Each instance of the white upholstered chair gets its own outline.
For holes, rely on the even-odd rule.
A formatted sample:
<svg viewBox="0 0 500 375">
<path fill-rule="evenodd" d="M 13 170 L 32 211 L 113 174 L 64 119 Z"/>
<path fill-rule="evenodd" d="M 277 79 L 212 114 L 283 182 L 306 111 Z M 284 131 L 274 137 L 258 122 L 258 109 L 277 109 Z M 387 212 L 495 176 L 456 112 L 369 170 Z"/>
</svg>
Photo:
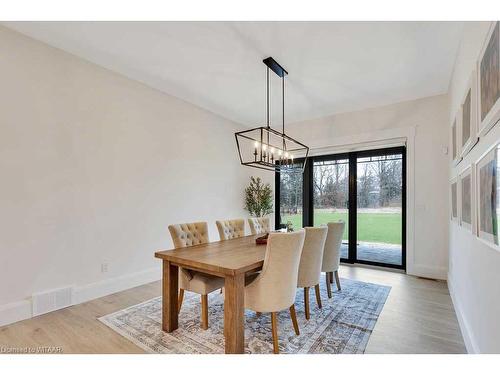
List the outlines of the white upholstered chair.
<svg viewBox="0 0 500 375">
<path fill-rule="evenodd" d="M 234 219 L 232 220 L 216 221 L 216 225 L 218 230 L 221 241 L 226 240 L 242 237 L 245 235 L 245 224 L 244 219 Z"/>
<path fill-rule="evenodd" d="M 266 218 L 261 217 L 257 218 L 249 218 L 248 220 L 251 232 L 252 235 L 268 233 L 270 232 L 270 222 L 269 218 Z"/>
<path fill-rule="evenodd" d="M 305 232 L 301 229 L 300 231 L 289 233 L 270 233 L 267 244 L 266 252 L 262 272 L 259 274 L 253 274 L 247 277 L 245 289 L 244 307 L 260 313 L 271 313 L 273 344 L 274 353 L 279 353 L 279 348 L 277 330 L 277 312 L 285 309 L 289 309 L 295 332 L 299 336 L 299 330 L 294 306 L 298 273 L 300 258 L 304 241 Z"/>
<path fill-rule="evenodd" d="M 179 299 L 178 306 L 180 313 L 185 290 L 196 293 L 201 295 L 201 303 L 202 307 L 201 318 L 201 329 L 208 329 L 208 294 L 224 286 L 224 279 L 215 276 L 180 268 L 179 277 Z M 207 222 L 192 223 L 171 225 L 168 228 L 172 238 L 175 248 L 182 248 L 192 246 L 209 242 Z"/>
<path fill-rule="evenodd" d="M 328 232 L 325 244 L 321 271 L 325 272 L 328 298 L 332 298 L 331 285 L 333 281 L 334 274 L 338 290 L 341 290 L 340 280 L 338 275 L 338 271 L 340 262 L 340 250 L 342 242 L 342 239 L 345 228 L 345 221 L 340 221 L 338 222 L 333 222 L 327 223 Z"/>
<path fill-rule="evenodd" d="M 328 229 L 325 227 L 305 227 L 305 238 L 299 267 L 297 287 L 304 288 L 305 318 L 310 319 L 309 298 L 309 288 L 314 287 L 315 289 L 317 303 L 319 308 L 322 308 L 319 285 L 323 257 L 323 253 Z"/>
</svg>

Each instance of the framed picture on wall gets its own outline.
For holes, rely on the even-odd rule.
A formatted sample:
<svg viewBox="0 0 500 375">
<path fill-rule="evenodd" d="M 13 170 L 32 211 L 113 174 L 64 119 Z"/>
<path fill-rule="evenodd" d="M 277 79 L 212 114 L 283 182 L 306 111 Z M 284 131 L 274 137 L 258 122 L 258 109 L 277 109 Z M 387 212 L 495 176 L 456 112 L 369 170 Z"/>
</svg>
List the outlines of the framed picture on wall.
<svg viewBox="0 0 500 375">
<path fill-rule="evenodd" d="M 460 110 L 459 112 L 456 116 L 451 126 L 450 137 L 451 155 L 452 161 L 452 165 L 457 165 L 462 159 L 460 155 L 458 132 L 458 131 L 460 124 Z"/>
<path fill-rule="evenodd" d="M 450 183 L 451 194 L 450 195 L 451 199 L 450 206 L 451 210 L 450 215 L 452 221 L 458 221 L 458 196 L 457 183 L 457 179 L 453 179 Z"/>
<path fill-rule="evenodd" d="M 472 166 L 470 166 L 461 173 L 459 178 L 460 184 L 459 188 L 460 192 L 459 196 L 460 206 L 460 224 L 463 228 L 471 229 L 474 234 L 475 232 L 473 229 L 473 224 L 474 218 L 473 211 L 473 196 L 474 190 Z"/>
<path fill-rule="evenodd" d="M 490 148 L 479 160 L 476 164 L 477 207 L 478 221 L 478 237 L 490 244 L 494 245 L 498 248 L 499 243 L 498 236 L 498 220 L 500 212 L 499 207 L 499 188 L 500 188 L 499 167 L 500 145 L 497 143 L 494 147 Z"/>
<path fill-rule="evenodd" d="M 500 22 L 497 21 L 492 23 L 479 57 L 478 66 L 478 107 L 479 135 L 484 135 L 497 123 L 500 117 L 500 26 Z"/>
<path fill-rule="evenodd" d="M 477 73 L 474 71 L 469 80 L 467 87 L 461 106 L 461 134 L 460 138 L 461 152 L 461 158 L 465 157 L 478 141 L 477 130 Z"/>
</svg>

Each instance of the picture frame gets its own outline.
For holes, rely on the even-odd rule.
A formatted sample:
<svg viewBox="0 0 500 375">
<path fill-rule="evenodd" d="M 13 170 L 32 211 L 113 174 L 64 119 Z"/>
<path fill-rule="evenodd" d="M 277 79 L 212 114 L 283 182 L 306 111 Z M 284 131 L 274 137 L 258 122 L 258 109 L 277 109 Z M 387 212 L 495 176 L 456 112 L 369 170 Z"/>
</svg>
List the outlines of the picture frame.
<svg viewBox="0 0 500 375">
<path fill-rule="evenodd" d="M 500 178 L 499 174 L 500 160 L 500 143 L 497 142 L 484 153 L 477 161 L 475 167 L 476 180 L 477 230 L 477 236 L 483 241 L 496 249 L 500 249 L 498 232 L 499 226 L 498 220 L 500 213 Z"/>
<path fill-rule="evenodd" d="M 450 182 L 450 217 L 451 221 L 458 222 L 459 218 L 458 211 L 458 182 L 457 178 L 453 178 Z"/>
<path fill-rule="evenodd" d="M 484 136 L 500 120 L 500 22 L 496 21 L 491 23 L 488 33 L 480 53 L 477 65 L 478 115 L 478 132 L 479 136 Z"/>
<path fill-rule="evenodd" d="M 461 154 L 459 138 L 459 131 L 461 124 L 461 110 L 459 110 L 456 115 L 451 124 L 450 133 L 451 162 L 452 166 L 458 165 L 462 159 Z"/>
<path fill-rule="evenodd" d="M 477 120 L 478 120 L 477 113 L 477 71 L 474 71 L 471 75 L 468 82 L 467 88 L 461 102 L 460 113 L 461 122 L 460 123 L 460 146 L 461 150 L 460 154 L 461 158 L 465 157 L 477 143 L 479 139 L 478 135 Z"/>
<path fill-rule="evenodd" d="M 460 203 L 460 226 L 470 230 L 474 235 L 476 231 L 474 228 L 475 227 L 474 200 L 474 194 L 475 190 L 474 185 L 474 180 L 473 165 L 470 165 L 461 172 L 459 176 L 459 187 L 458 200 Z"/>
</svg>

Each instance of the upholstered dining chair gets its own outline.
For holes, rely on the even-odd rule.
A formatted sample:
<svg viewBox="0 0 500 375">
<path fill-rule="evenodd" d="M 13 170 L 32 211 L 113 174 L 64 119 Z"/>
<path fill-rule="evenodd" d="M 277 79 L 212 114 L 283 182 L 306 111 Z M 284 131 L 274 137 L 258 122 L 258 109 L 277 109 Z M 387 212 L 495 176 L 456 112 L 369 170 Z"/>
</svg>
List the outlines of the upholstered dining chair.
<svg viewBox="0 0 500 375">
<path fill-rule="evenodd" d="M 235 219 L 231 220 L 216 221 L 216 225 L 218 230 L 221 241 L 226 240 L 242 237 L 245 235 L 245 223 L 244 219 Z"/>
<path fill-rule="evenodd" d="M 184 291 L 190 291 L 201 295 L 201 329 L 208 329 L 208 294 L 224 286 L 224 279 L 211 275 L 186 269 L 180 267 L 179 278 L 179 295 L 178 308 L 180 313 L 184 295 Z M 172 238 L 175 248 L 183 248 L 205 243 L 209 243 L 208 227 L 206 222 L 198 222 L 193 223 L 170 225 L 168 228 Z"/>
<path fill-rule="evenodd" d="M 271 313 L 271 320 L 273 339 L 273 352 L 279 354 L 278 331 L 278 320 L 277 313 L 282 310 L 289 309 L 295 334 L 299 335 L 300 333 L 295 310 L 295 294 L 301 253 L 304 242 L 305 232 L 302 230 L 290 233 L 270 233 L 267 242 L 266 254 L 264 260 L 261 273 L 249 275 L 245 280 L 245 308 L 261 313 Z"/>
<path fill-rule="evenodd" d="M 245 307 L 254 311 L 261 313 L 271 313 L 272 332 L 273 340 L 273 352 L 279 354 L 279 352 L 277 312 L 285 309 L 289 309 L 294 329 L 296 334 L 300 334 L 294 305 L 295 299 L 299 264 L 304 241 L 305 232 L 301 229 L 300 231 L 289 233 L 270 233 L 268 238 L 266 252 L 262 272 L 259 274 L 252 274 L 246 278 L 245 295 L 244 299 Z"/>
<path fill-rule="evenodd" d="M 319 308 L 322 308 L 319 284 L 324 248 L 328 229 L 325 227 L 305 227 L 305 239 L 299 267 L 297 287 L 304 289 L 305 316 L 308 321 L 310 317 L 309 296 L 309 288 L 314 286 L 315 290 L 317 304 Z"/>
<path fill-rule="evenodd" d="M 341 290 L 340 280 L 339 278 L 338 271 L 340 263 L 340 250 L 342 242 L 342 239 L 345 228 L 345 221 L 340 221 L 338 222 L 333 222 L 327 223 L 328 232 L 324 249 L 321 272 L 325 272 L 328 298 L 332 298 L 331 285 L 333 281 L 334 274 L 338 290 Z"/>
<path fill-rule="evenodd" d="M 248 221 L 252 235 L 268 233 L 270 232 L 270 222 L 269 218 L 266 218 L 260 217 L 258 218 L 249 218 Z"/>
</svg>

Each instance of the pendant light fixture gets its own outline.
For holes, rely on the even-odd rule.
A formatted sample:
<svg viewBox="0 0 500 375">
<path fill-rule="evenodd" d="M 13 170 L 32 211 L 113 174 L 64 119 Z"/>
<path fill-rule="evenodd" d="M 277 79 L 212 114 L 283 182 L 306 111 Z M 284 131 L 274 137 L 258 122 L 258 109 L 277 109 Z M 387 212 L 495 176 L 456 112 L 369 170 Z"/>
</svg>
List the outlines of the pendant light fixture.
<svg viewBox="0 0 500 375">
<path fill-rule="evenodd" d="M 267 77 L 266 106 L 267 122 L 266 126 L 262 126 L 242 131 L 235 133 L 237 147 L 241 164 L 247 166 L 273 171 L 279 172 L 284 170 L 292 172 L 303 172 L 309 151 L 309 147 L 285 134 L 284 110 L 285 78 L 288 72 L 270 56 L 262 61 L 267 67 Z M 282 133 L 270 127 L 270 69 L 281 78 L 282 98 Z M 298 157 L 303 161 L 297 162 Z"/>
</svg>

